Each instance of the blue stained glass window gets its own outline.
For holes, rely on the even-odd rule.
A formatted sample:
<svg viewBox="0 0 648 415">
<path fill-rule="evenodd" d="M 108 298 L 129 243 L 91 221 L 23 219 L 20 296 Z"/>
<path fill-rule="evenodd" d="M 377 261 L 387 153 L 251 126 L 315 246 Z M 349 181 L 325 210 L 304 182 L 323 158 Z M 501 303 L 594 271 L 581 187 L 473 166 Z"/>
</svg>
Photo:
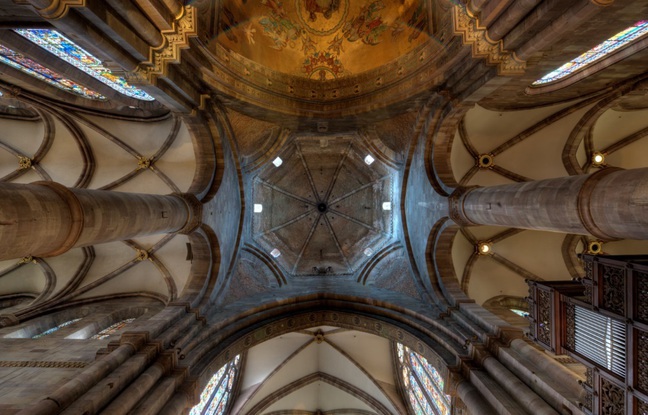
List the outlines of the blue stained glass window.
<svg viewBox="0 0 648 415">
<path fill-rule="evenodd" d="M 512 308 L 510 310 L 516 314 L 522 317 L 526 317 L 525 318 L 529 316 L 529 312 L 518 309 Z"/>
<path fill-rule="evenodd" d="M 103 339 L 108 337 L 114 334 L 123 328 L 127 325 L 135 320 L 135 318 L 130 318 L 118 322 L 110 326 L 91 337 L 91 339 Z"/>
<path fill-rule="evenodd" d="M 400 372 L 402 375 L 402 380 L 408 395 L 408 399 L 412 410 L 415 415 L 449 415 L 451 406 L 450 401 L 450 396 L 443 393 L 444 382 L 437 370 L 423 357 L 401 344 L 397 344 L 397 353 L 399 362 L 401 366 Z"/>
<path fill-rule="evenodd" d="M 0 45 L 0 62 L 10 66 L 58 88 L 81 96 L 85 98 L 101 100 L 105 99 L 104 96 L 64 77 L 59 74 L 16 52 L 4 46 Z"/>
<path fill-rule="evenodd" d="M 70 320 L 63 323 L 55 327 L 49 329 L 39 334 L 33 336 L 32 339 L 36 339 L 50 334 L 55 332 L 62 328 L 72 324 L 80 320 L 81 320 L 81 318 L 77 318 L 77 319 Z"/>
<path fill-rule="evenodd" d="M 46 29 L 14 29 L 14 31 L 51 53 L 55 55 L 119 92 L 133 98 L 146 101 L 152 101 L 155 99 L 142 90 L 128 84 L 124 78 L 116 76 L 107 68 L 102 64 L 100 60 L 57 31 Z"/>
<path fill-rule="evenodd" d="M 606 56 L 615 51 L 647 34 L 648 32 L 648 21 L 639 21 L 632 26 L 620 32 L 598 45 L 574 59 L 570 61 L 531 84 L 535 86 L 546 84 L 563 78 Z"/>
<path fill-rule="evenodd" d="M 239 354 L 214 374 L 201 394 L 201 398 L 199 403 L 191 409 L 189 415 L 224 415 L 231 397 L 234 383 L 240 367 L 241 359 Z"/>
</svg>

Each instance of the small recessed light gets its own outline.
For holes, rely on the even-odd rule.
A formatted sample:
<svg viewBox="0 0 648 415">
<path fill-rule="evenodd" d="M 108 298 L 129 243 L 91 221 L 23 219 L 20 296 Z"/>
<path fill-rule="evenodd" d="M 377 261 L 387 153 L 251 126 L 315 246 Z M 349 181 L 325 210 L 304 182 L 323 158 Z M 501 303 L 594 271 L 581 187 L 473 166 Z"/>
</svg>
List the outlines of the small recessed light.
<svg viewBox="0 0 648 415">
<path fill-rule="evenodd" d="M 281 254 L 281 253 L 278 249 L 274 248 L 271 252 L 270 254 L 275 258 L 279 257 Z"/>
<path fill-rule="evenodd" d="M 373 250 L 371 248 L 367 248 L 364 250 L 364 254 L 369 257 L 370 256 L 373 254 Z"/>
<path fill-rule="evenodd" d="M 385 210 L 391 210 L 391 202 L 383 202 L 382 205 L 382 209 Z"/>
<path fill-rule="evenodd" d="M 263 209 L 263 208 L 262 204 L 254 204 L 254 213 L 261 213 Z"/>
<path fill-rule="evenodd" d="M 490 243 L 488 242 L 479 242 L 477 246 L 477 253 L 480 255 L 489 255 L 491 252 L 492 248 Z"/>
<path fill-rule="evenodd" d="M 273 164 L 277 167 L 281 166 L 283 162 L 283 160 L 279 157 L 278 157 L 273 160 Z"/>
<path fill-rule="evenodd" d="M 596 151 L 592 153 L 591 161 L 592 160 L 592 165 L 599 167 L 605 166 L 605 154 L 604 154 L 600 152 Z"/>
<path fill-rule="evenodd" d="M 371 155 L 367 155 L 364 159 L 364 161 L 367 165 L 371 165 L 375 160 Z"/>
</svg>

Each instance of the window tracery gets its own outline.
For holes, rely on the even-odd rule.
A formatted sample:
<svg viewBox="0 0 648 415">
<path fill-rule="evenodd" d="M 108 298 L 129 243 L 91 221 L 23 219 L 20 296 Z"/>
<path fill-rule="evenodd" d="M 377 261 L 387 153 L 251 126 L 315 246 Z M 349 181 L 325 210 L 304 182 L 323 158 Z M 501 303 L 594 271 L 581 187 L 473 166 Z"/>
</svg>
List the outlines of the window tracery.
<svg viewBox="0 0 648 415">
<path fill-rule="evenodd" d="M 640 21 L 620 32 L 591 49 L 532 83 L 532 86 L 541 86 L 564 78 L 607 56 L 625 46 L 648 34 L 648 20 Z"/>
<path fill-rule="evenodd" d="M 91 337 L 89 338 L 99 340 L 104 339 L 114 334 L 135 320 L 135 318 L 127 318 L 129 319 L 122 320 L 107 327 Z"/>
<path fill-rule="evenodd" d="M 32 339 L 37 339 L 42 337 L 53 333 L 59 330 L 60 329 L 70 325 L 82 319 L 80 318 L 76 318 L 78 319 L 73 319 L 65 322 L 55 327 L 49 329 L 39 334 L 32 336 Z"/>
<path fill-rule="evenodd" d="M 84 72 L 117 91 L 123 94 L 136 99 L 153 102 L 154 98 L 142 90 L 127 83 L 125 79 L 112 73 L 111 70 L 105 67 L 100 60 L 57 31 L 46 29 L 14 29 L 14 31 L 42 48 L 71 64 Z"/>
<path fill-rule="evenodd" d="M 0 45 L 0 62 L 10 66 L 38 79 L 65 91 L 73 93 L 89 99 L 104 100 L 104 96 L 79 84 L 74 82 L 47 68 L 28 58 L 22 54 L 14 51 L 4 46 Z"/>
<path fill-rule="evenodd" d="M 230 401 L 235 380 L 241 365 L 241 357 L 238 355 L 215 373 L 201 394 L 200 402 L 190 410 L 189 415 L 224 415 Z"/>
<path fill-rule="evenodd" d="M 399 343 L 396 346 L 399 364 L 399 370 L 407 395 L 412 410 L 415 415 L 449 415 L 451 405 L 450 400 L 450 396 L 443 393 L 444 382 L 441 376 L 435 368 L 422 356 Z"/>
</svg>

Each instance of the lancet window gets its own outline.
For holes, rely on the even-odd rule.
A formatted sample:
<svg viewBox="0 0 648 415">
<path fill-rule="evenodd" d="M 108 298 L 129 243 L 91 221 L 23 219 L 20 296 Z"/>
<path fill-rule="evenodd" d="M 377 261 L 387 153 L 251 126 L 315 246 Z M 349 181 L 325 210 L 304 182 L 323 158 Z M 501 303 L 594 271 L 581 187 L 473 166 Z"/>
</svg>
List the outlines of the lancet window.
<svg viewBox="0 0 648 415">
<path fill-rule="evenodd" d="M 620 32 L 591 49 L 534 82 L 531 86 L 541 86 L 565 78 L 615 52 L 629 44 L 648 34 L 648 20 L 640 21 Z"/>
<path fill-rule="evenodd" d="M 111 70 L 105 67 L 100 60 L 57 31 L 46 29 L 15 29 L 14 31 L 44 49 L 69 63 L 117 91 L 123 94 L 136 99 L 147 101 L 152 101 L 155 99 L 144 91 L 133 86 L 127 83 L 125 79 L 112 73 Z"/>
<path fill-rule="evenodd" d="M 70 320 L 58 325 L 58 326 L 49 329 L 39 334 L 32 336 L 32 339 L 36 339 L 53 333 L 64 327 L 68 326 L 80 320 L 81 320 L 81 318 L 77 318 L 77 319 Z"/>
<path fill-rule="evenodd" d="M 450 400 L 450 396 L 443 393 L 444 382 L 441 376 L 435 368 L 422 356 L 399 343 L 396 346 L 399 364 L 399 370 L 408 401 L 411 407 L 412 412 L 416 415 L 449 415 L 451 405 Z"/>
<path fill-rule="evenodd" d="M 73 93 L 89 99 L 103 100 L 105 97 L 99 93 L 89 89 L 79 84 L 74 82 L 28 58 L 27 57 L 4 46 L 0 45 L 0 62 L 10 66 L 38 79 L 65 91 Z"/>
<path fill-rule="evenodd" d="M 232 393 L 236 378 L 239 373 L 241 365 L 241 358 L 238 354 L 234 359 L 229 362 L 219 370 L 213 376 L 201 394 L 201 398 L 200 403 L 193 407 L 189 415 L 224 415 L 228 409 Z"/>
<path fill-rule="evenodd" d="M 130 318 L 128 319 L 122 320 L 104 329 L 90 338 L 92 339 L 104 339 L 114 334 L 135 320 L 135 318 Z"/>
</svg>

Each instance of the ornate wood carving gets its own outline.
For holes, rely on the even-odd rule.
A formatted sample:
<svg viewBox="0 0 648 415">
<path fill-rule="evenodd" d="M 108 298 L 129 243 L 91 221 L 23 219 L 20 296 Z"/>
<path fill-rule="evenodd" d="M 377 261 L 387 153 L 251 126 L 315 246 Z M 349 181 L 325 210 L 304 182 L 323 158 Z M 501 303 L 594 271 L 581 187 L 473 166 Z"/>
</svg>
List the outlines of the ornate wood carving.
<svg viewBox="0 0 648 415">
<path fill-rule="evenodd" d="M 565 316 L 566 331 L 565 346 L 570 350 L 575 350 L 575 306 L 572 304 L 565 304 Z"/>
<path fill-rule="evenodd" d="M 636 272 L 636 281 L 637 285 L 636 289 L 637 301 L 636 300 L 637 308 L 637 319 L 644 322 L 648 322 L 648 274 L 646 273 Z"/>
<path fill-rule="evenodd" d="M 637 400 L 637 413 L 640 414 L 644 414 L 648 413 L 648 402 L 643 401 L 641 400 Z"/>
<path fill-rule="evenodd" d="M 607 310 L 623 316 L 625 315 L 625 269 L 605 265 L 601 265 L 602 296 L 601 303 L 601 307 Z"/>
<path fill-rule="evenodd" d="M 538 304 L 538 330 L 537 339 L 546 345 L 551 347 L 551 297 L 549 291 L 538 290 L 537 302 Z"/>
<path fill-rule="evenodd" d="M 601 378 L 600 405 L 600 415 L 626 415 L 625 406 L 625 392 L 620 387 L 604 378 Z"/>
<path fill-rule="evenodd" d="M 585 390 L 586 392 L 583 404 L 583 406 L 591 412 L 592 411 L 593 403 L 592 385 L 593 385 L 593 368 L 586 368 L 586 377 Z"/>
<path fill-rule="evenodd" d="M 636 379 L 636 387 L 646 393 L 648 393 L 648 332 L 641 331 L 637 331 L 638 336 L 637 343 L 636 360 L 637 364 Z"/>
</svg>

